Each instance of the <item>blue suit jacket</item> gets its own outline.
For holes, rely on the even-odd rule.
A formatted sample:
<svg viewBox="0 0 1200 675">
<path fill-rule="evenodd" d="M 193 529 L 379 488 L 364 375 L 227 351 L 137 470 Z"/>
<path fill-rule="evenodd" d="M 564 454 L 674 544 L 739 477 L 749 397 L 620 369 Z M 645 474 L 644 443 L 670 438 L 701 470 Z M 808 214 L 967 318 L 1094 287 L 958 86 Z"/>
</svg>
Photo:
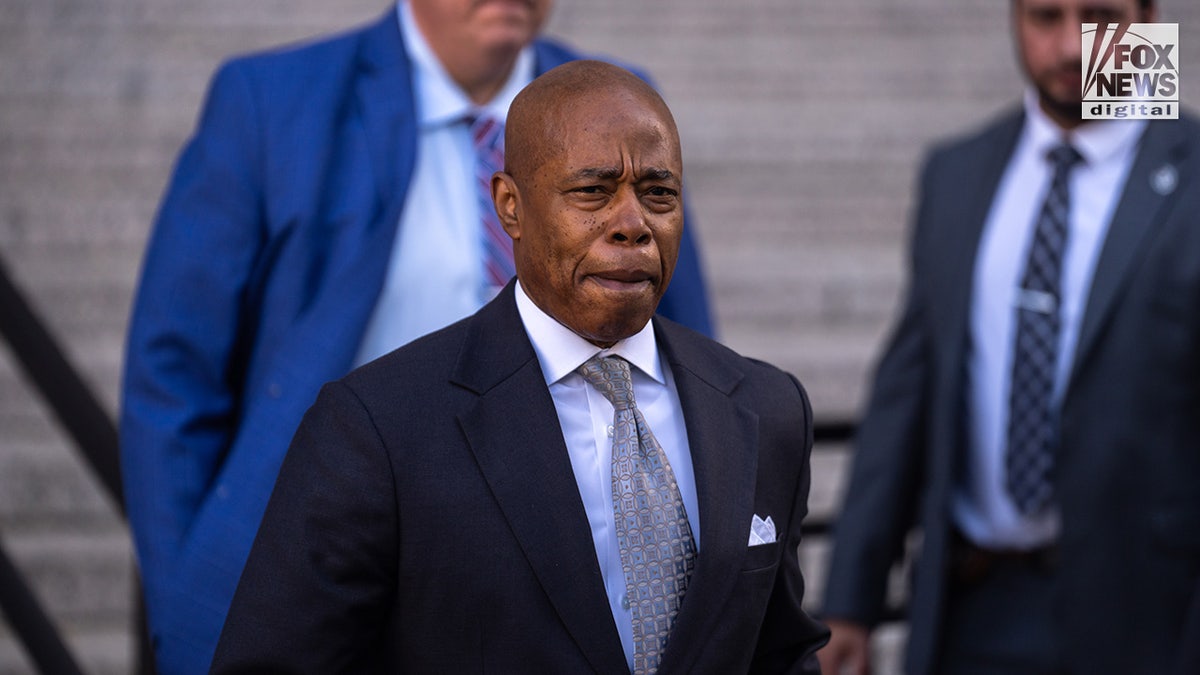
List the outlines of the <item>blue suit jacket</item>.
<svg viewBox="0 0 1200 675">
<path fill-rule="evenodd" d="M 511 285 L 473 316 L 414 342 L 326 386 L 296 433 L 233 602 L 214 664 L 214 673 L 447 673 L 616 674 L 628 671 L 565 442 L 541 367 L 523 327 Z M 804 390 L 794 378 L 766 364 L 748 359 L 669 321 L 654 319 L 655 335 L 677 387 L 695 472 L 700 546 L 694 570 L 659 666 L 659 674 L 818 673 L 813 655 L 828 631 L 802 611 L 804 584 L 797 555 L 810 482 L 812 415 Z M 747 546 L 754 514 L 775 521 L 779 538 L 770 544 Z"/>
<path fill-rule="evenodd" d="M 121 421 L 122 464 L 129 512 L 143 578 L 153 642 L 160 668 L 167 673 L 206 672 L 231 598 L 290 439 L 321 385 L 348 372 L 381 288 L 415 160 L 417 134 L 410 70 L 394 10 L 372 25 L 325 41 L 231 61 L 217 72 L 195 135 L 182 153 L 149 244 L 128 338 Z M 661 309 L 666 314 L 705 333 L 711 330 L 695 246 L 685 238 L 676 273 Z M 578 57 L 555 43 L 539 41 L 535 47 L 538 73 Z"/>
</svg>

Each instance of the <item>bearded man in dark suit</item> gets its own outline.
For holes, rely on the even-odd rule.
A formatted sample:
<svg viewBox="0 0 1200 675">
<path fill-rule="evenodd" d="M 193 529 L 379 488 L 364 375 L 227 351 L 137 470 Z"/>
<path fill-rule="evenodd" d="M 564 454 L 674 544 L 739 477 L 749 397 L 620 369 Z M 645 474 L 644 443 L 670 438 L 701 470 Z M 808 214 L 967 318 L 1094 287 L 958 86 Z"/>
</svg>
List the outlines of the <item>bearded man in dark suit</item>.
<svg viewBox="0 0 1200 675">
<path fill-rule="evenodd" d="M 878 367 L 869 404 L 859 431 L 851 479 L 837 527 L 823 613 L 834 634 L 821 656 L 826 675 L 869 673 L 868 635 L 882 616 L 889 569 L 914 528 L 922 535 L 912 570 L 906 669 L 908 675 L 1154 675 L 1170 672 L 1185 637 L 1182 627 L 1200 567 L 1200 300 L 1200 126 L 1187 114 L 1176 120 L 1083 120 L 1081 24 L 1108 26 L 1156 21 L 1153 0 L 1012 0 L 1014 38 L 1028 84 L 1023 106 L 969 136 L 940 146 L 930 155 L 921 178 L 911 250 L 911 279 L 904 311 Z"/>
</svg>

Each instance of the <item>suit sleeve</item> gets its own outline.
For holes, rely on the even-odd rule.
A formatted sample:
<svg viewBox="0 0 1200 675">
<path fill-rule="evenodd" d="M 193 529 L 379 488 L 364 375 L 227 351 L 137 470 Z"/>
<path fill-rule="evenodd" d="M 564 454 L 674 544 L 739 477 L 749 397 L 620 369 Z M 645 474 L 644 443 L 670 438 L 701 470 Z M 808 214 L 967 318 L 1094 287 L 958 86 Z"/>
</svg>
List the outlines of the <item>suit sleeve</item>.
<svg viewBox="0 0 1200 675">
<path fill-rule="evenodd" d="M 801 468 L 794 492 L 790 527 L 785 536 L 782 556 L 750 670 L 755 673 L 788 673 L 821 675 L 815 656 L 816 651 L 828 641 L 829 630 L 805 612 L 802 605 L 805 589 L 805 584 L 799 563 L 802 523 L 808 512 L 808 499 L 811 483 L 811 452 L 813 444 L 813 415 L 809 400 L 803 388 L 795 378 L 788 375 L 803 404 L 803 427 L 796 436 L 801 442 L 799 457 Z"/>
<path fill-rule="evenodd" d="M 221 634 L 212 673 L 316 673 L 363 672 L 378 654 L 377 646 L 396 592 L 398 518 L 392 465 L 368 412 L 345 384 L 328 384 L 303 420 L 288 451 Z"/>
<path fill-rule="evenodd" d="M 869 401 L 854 442 L 855 456 L 842 507 L 834 532 L 834 545 L 822 609 L 823 616 L 854 621 L 867 626 L 874 626 L 882 617 L 890 568 L 901 555 L 904 538 L 912 525 L 921 478 L 931 362 L 922 305 L 920 256 L 925 249 L 921 242 L 931 200 L 929 190 L 934 163 L 930 162 L 923 173 L 912 248 L 910 283 L 903 312 L 876 368 Z"/>
<path fill-rule="evenodd" d="M 145 586 L 151 623 L 159 615 L 172 581 L 167 576 L 190 525 L 205 499 L 233 436 L 242 375 L 239 365 L 246 293 L 261 246 L 259 136 L 253 93 L 239 70 L 226 65 L 215 77 L 196 131 L 180 157 L 151 234 L 129 329 L 123 381 L 120 432 L 125 496 Z"/>
</svg>

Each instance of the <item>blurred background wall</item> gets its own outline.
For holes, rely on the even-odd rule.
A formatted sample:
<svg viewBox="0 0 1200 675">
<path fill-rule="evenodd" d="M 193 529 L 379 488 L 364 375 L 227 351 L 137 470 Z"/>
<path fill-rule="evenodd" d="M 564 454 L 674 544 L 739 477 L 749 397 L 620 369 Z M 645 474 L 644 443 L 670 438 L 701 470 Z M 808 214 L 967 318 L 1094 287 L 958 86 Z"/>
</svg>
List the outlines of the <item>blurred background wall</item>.
<svg viewBox="0 0 1200 675">
<path fill-rule="evenodd" d="M 831 4 L 808 0 L 606 0 L 560 0 L 547 31 L 584 49 L 645 66 L 654 74 L 681 127 L 688 190 L 695 212 L 722 339 L 736 349 L 794 371 L 807 385 L 820 421 L 851 419 L 857 414 L 870 368 L 903 287 L 905 238 L 914 172 L 923 149 L 931 140 L 976 126 L 1019 97 L 1021 84 L 1012 60 L 1006 0 L 848 0 Z M 150 223 L 179 148 L 190 133 L 209 77 L 222 59 L 235 54 L 363 23 L 386 10 L 387 0 L 1 0 L 0 5 L 0 257 L 111 414 L 115 414 L 124 334 L 134 285 Z M 23 375 L 7 346 L 0 344 L 0 539 L 47 608 L 87 672 L 126 673 L 133 667 L 132 554 L 124 522 Z M 1161 20 L 1179 22 L 1184 104 L 1200 102 L 1200 2 L 1165 0 Z M 814 512 L 828 516 L 836 503 L 845 454 L 834 447 L 815 458 Z M 0 620 L 0 674 L 32 671 L 9 627 Z M 809 554 L 811 600 L 819 595 L 823 546 L 817 540 Z"/>
</svg>

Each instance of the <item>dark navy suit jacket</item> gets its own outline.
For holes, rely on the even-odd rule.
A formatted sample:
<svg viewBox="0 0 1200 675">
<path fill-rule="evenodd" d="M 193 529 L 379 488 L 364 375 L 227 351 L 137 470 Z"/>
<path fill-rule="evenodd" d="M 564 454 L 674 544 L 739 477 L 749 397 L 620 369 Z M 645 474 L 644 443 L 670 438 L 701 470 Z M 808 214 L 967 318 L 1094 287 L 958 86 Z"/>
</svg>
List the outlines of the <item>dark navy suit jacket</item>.
<svg viewBox="0 0 1200 675">
<path fill-rule="evenodd" d="M 182 153 L 150 240 L 128 337 L 121 419 L 122 462 L 129 513 L 143 578 L 154 647 L 162 670 L 170 674 L 206 671 L 232 594 L 290 439 L 321 385 L 348 372 L 381 288 L 414 164 L 417 134 L 410 70 L 394 10 L 372 25 L 325 41 L 231 61 L 217 72 L 195 134 Z M 661 311 L 704 332 L 711 329 L 696 247 L 686 236 L 677 269 Z M 535 44 L 538 73 L 578 57 L 553 42 Z"/>
<path fill-rule="evenodd" d="M 512 284 L 477 314 L 387 355 L 326 386 L 296 433 L 235 596 L 214 662 L 215 673 L 628 673 L 626 661 L 611 613 L 586 515 L 551 395 L 518 313 Z M 658 673 L 665 674 L 818 673 L 813 654 L 828 632 L 801 610 L 804 585 L 796 554 L 810 485 L 811 409 L 798 381 L 778 369 L 743 357 L 670 321 L 654 319 L 655 335 L 676 383 L 696 476 L 701 549 Z M 777 524 L 778 541 L 748 547 L 751 521 L 756 514 Z"/>
<path fill-rule="evenodd" d="M 1054 600 L 1062 653 L 1071 672 L 1101 675 L 1155 675 L 1170 672 L 1180 644 L 1188 603 L 1200 571 L 1200 285 L 1200 126 L 1186 115 L 1177 121 L 1152 121 L 1147 126 L 1099 254 L 1061 407 L 1055 490 L 1063 525 L 1058 546 L 1060 572 Z M 912 675 L 935 673 L 944 619 L 951 534 L 951 496 L 966 450 L 963 408 L 972 278 L 979 239 L 999 182 L 1018 138 L 1024 118 L 1012 113 L 973 136 L 942 147 L 931 155 L 923 174 L 912 244 L 911 280 L 905 309 L 877 369 L 872 395 L 858 434 L 853 470 L 837 529 L 824 610 L 827 615 L 872 624 L 880 619 L 890 567 L 914 524 L 924 535 L 913 570 L 906 672 Z"/>
</svg>

